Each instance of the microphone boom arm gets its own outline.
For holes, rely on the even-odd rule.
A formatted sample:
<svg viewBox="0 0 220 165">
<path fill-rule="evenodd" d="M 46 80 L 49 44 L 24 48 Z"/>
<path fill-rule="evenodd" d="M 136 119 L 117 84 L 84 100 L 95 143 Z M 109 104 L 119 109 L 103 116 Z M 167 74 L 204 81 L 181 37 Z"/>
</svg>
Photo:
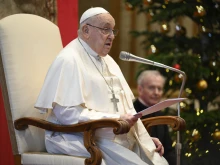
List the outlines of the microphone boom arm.
<svg viewBox="0 0 220 165">
<path fill-rule="evenodd" d="M 182 74 L 183 78 L 181 86 L 178 97 L 179 98 L 181 97 L 185 84 L 186 80 L 186 76 L 185 72 L 182 71 L 172 67 L 159 63 L 146 59 L 139 57 L 136 56 L 124 51 L 121 51 L 120 55 L 120 59 L 126 61 L 131 61 L 146 64 L 160 67 L 162 68 L 169 69 L 180 74 Z M 181 132 L 177 131 L 177 141 L 176 145 L 177 157 L 177 165 L 180 165 L 180 161 L 181 151 L 182 146 L 180 142 L 180 133 Z M 178 107 L 177 109 L 178 115 L 180 118 L 180 103 L 178 103 Z"/>
</svg>

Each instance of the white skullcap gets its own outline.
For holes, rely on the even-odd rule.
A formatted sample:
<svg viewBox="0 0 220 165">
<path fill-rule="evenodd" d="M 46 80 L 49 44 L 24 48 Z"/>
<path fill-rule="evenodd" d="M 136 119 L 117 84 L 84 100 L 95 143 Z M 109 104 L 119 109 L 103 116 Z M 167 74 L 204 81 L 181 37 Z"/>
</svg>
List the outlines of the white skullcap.
<svg viewBox="0 0 220 165">
<path fill-rule="evenodd" d="M 96 15 L 106 13 L 110 13 L 108 11 L 103 8 L 99 7 L 93 7 L 85 11 L 82 15 L 80 19 L 80 24 L 87 19 L 91 17 Z"/>
</svg>

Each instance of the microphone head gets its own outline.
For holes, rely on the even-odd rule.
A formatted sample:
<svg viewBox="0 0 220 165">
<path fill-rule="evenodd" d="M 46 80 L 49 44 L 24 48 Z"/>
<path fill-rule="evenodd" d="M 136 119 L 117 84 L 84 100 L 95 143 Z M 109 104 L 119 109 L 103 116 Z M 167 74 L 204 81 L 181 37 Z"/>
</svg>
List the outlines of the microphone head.
<svg viewBox="0 0 220 165">
<path fill-rule="evenodd" d="M 127 61 L 129 61 L 130 57 L 130 53 L 123 51 L 121 51 L 120 54 L 119 58 L 122 60 Z"/>
</svg>

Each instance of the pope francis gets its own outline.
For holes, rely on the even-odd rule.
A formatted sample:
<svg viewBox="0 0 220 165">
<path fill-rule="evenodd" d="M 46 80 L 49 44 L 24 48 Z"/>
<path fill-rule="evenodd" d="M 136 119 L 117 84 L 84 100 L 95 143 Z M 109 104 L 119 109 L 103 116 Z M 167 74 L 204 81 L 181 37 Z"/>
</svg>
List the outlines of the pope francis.
<svg viewBox="0 0 220 165">
<path fill-rule="evenodd" d="M 80 26 L 78 32 L 78 37 L 69 43 L 60 53 L 54 61 L 49 70 L 45 79 L 43 86 L 36 103 L 35 107 L 41 111 L 46 111 L 52 108 L 52 112 L 48 118 L 48 121 L 59 124 L 66 125 L 73 124 L 90 120 L 94 120 L 104 118 L 121 118 L 125 120 L 132 126 L 130 130 L 127 134 L 119 135 L 115 135 L 111 128 L 99 129 L 96 133 L 96 140 L 97 144 L 101 150 L 103 158 L 102 165 L 166 165 L 168 164 L 162 156 L 163 152 L 163 147 L 158 139 L 151 138 L 140 120 L 140 116 L 133 116 L 136 112 L 133 107 L 133 102 L 134 97 L 119 67 L 113 59 L 108 54 L 112 46 L 113 41 L 119 30 L 114 29 L 115 21 L 108 11 L 100 7 L 93 7 L 84 12 L 80 19 Z M 82 133 L 73 133 L 71 134 L 47 131 L 45 135 L 45 140 L 46 148 L 49 153 L 65 154 L 69 155 L 90 157 L 89 153 L 84 146 Z"/>
</svg>

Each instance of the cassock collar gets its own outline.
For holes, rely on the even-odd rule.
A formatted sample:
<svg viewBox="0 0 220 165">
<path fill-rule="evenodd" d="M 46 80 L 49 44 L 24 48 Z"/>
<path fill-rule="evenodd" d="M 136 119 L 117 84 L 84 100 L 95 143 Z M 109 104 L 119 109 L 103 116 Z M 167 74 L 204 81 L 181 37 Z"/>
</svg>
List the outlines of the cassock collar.
<svg viewBox="0 0 220 165">
<path fill-rule="evenodd" d="M 78 38 L 79 40 L 82 45 L 89 54 L 90 55 L 94 57 L 95 59 L 99 60 L 101 58 L 88 44 L 79 37 Z"/>
<path fill-rule="evenodd" d="M 138 99 L 141 103 L 147 107 L 149 107 L 139 96 Z"/>
</svg>

